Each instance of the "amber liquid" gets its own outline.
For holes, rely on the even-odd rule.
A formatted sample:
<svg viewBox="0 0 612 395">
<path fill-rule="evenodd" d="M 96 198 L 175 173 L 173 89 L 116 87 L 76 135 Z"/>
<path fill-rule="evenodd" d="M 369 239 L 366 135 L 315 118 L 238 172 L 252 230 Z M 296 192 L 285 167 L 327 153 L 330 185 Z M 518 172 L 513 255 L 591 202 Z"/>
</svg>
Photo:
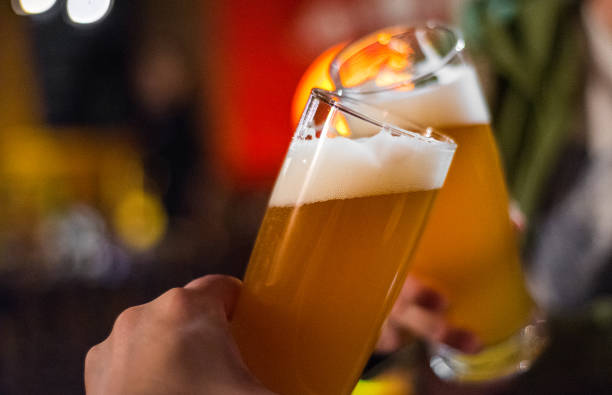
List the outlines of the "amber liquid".
<svg viewBox="0 0 612 395">
<path fill-rule="evenodd" d="M 458 146 L 444 185 L 433 206 L 426 227 L 411 263 L 410 273 L 444 293 L 450 302 L 449 321 L 456 326 L 473 330 L 487 346 L 502 341 L 528 323 L 533 304 L 526 290 L 515 232 L 510 223 L 508 211 L 508 197 L 497 150 L 489 125 L 458 126 L 438 128 L 454 139 Z"/>
<path fill-rule="evenodd" d="M 407 263 L 421 232 L 436 191 L 430 190 L 359 198 L 332 200 L 295 207 L 269 207 L 265 215 L 247 271 L 244 286 L 232 324 L 232 328 L 244 360 L 257 377 L 272 391 L 285 395 L 341 395 L 350 393 L 372 351 L 381 326 L 401 287 L 407 271 Z"/>
</svg>

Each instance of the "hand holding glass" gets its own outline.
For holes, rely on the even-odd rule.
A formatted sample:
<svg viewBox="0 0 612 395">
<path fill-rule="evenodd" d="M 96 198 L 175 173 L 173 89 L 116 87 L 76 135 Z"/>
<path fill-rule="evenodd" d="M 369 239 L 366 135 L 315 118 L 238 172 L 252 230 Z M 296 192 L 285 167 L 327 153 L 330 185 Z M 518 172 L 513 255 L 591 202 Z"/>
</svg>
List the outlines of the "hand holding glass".
<svg viewBox="0 0 612 395">
<path fill-rule="evenodd" d="M 475 381 L 493 379 L 525 370 L 541 350 L 544 337 L 537 333 L 543 325 L 532 325 L 534 305 L 526 288 L 517 242 L 508 214 L 509 202 L 500 159 L 491 129 L 489 116 L 474 68 L 464 60 L 464 42 L 455 31 L 439 25 L 431 24 L 423 26 L 398 26 L 377 31 L 346 46 L 336 57 L 329 70 L 336 88 L 344 95 L 385 110 L 397 117 L 435 127 L 455 140 L 458 148 L 446 181 L 437 198 L 420 242 L 410 266 L 411 274 L 423 283 L 443 293 L 449 302 L 448 319 L 453 327 L 463 328 L 477 335 L 486 347 L 477 355 L 466 355 L 443 345 L 433 345 L 431 364 L 438 375 L 448 379 Z"/>
</svg>

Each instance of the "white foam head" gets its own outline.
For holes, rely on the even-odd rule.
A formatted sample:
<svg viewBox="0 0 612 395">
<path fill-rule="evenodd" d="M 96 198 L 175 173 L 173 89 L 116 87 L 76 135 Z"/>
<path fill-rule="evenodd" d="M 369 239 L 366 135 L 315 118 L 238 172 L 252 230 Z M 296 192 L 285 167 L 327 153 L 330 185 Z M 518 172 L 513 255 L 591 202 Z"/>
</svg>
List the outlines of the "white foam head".
<svg viewBox="0 0 612 395">
<path fill-rule="evenodd" d="M 486 104 L 481 91 L 475 71 L 471 66 L 466 64 L 454 65 L 449 64 L 436 72 L 437 82 L 410 90 L 390 90 L 364 94 L 355 94 L 353 97 L 385 109 L 392 113 L 422 125 L 437 127 L 489 123 L 489 116 Z M 346 94 L 351 94 L 349 89 Z"/>
<path fill-rule="evenodd" d="M 270 206 L 283 206 L 298 205 L 334 199 L 344 199 L 394 193 L 437 189 L 442 186 L 456 146 L 451 144 L 424 138 L 393 134 L 385 128 L 373 136 L 354 139 L 341 137 L 306 140 L 297 138 L 293 139 L 271 196 Z"/>
</svg>

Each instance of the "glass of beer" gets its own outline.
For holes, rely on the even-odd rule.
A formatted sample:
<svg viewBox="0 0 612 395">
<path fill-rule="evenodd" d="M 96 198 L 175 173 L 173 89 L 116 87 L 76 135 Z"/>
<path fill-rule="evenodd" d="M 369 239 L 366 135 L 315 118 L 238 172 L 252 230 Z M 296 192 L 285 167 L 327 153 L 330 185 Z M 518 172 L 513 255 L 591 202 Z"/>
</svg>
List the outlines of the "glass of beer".
<svg viewBox="0 0 612 395">
<path fill-rule="evenodd" d="M 430 364 L 435 372 L 443 378 L 467 381 L 495 379 L 526 369 L 541 350 L 544 340 L 542 321 L 535 316 L 534 304 L 526 288 L 515 232 L 509 218 L 509 201 L 500 159 L 490 125 L 490 119 L 474 68 L 464 59 L 462 38 L 453 30 L 439 25 L 430 24 L 416 27 L 399 26 L 383 29 L 349 44 L 338 53 L 330 68 L 330 75 L 338 91 L 344 95 L 383 109 L 398 117 L 436 128 L 454 139 L 458 147 L 444 187 L 439 193 L 418 247 L 411 261 L 410 273 L 423 283 L 441 292 L 449 302 L 448 320 L 452 325 L 474 332 L 484 344 L 482 352 L 470 356 L 443 345 L 433 345 Z M 442 239 L 445 247 L 439 247 Z"/>
<path fill-rule="evenodd" d="M 407 264 L 422 231 L 436 193 L 443 184 L 456 147 L 453 141 L 429 128 L 405 130 L 379 121 L 356 109 L 356 104 L 331 93 L 314 89 L 311 94 L 275 184 L 244 279 L 244 285 L 232 322 L 232 330 L 246 364 L 265 386 L 277 393 L 285 395 L 343 395 L 351 392 L 374 346 L 382 324 L 400 290 L 408 269 Z"/>
</svg>

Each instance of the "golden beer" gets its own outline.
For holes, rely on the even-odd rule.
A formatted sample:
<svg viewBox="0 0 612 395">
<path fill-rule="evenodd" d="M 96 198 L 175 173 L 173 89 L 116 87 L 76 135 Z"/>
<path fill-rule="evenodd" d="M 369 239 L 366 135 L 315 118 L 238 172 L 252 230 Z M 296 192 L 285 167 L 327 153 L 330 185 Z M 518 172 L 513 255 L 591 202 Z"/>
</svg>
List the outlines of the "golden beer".
<svg viewBox="0 0 612 395">
<path fill-rule="evenodd" d="M 443 293 L 450 302 L 448 318 L 453 325 L 474 331 L 485 345 L 490 345 L 506 339 L 528 323 L 534 306 L 526 290 L 514 231 L 509 220 L 508 209 L 509 203 L 496 146 L 489 125 L 483 124 L 454 127 L 443 126 L 442 130 L 457 142 L 458 148 L 444 187 L 441 189 L 412 262 L 411 273 Z M 443 239 L 444 248 L 439 247 Z"/>
<path fill-rule="evenodd" d="M 379 129 L 377 135 L 353 139 L 330 134 L 330 126 L 316 139 L 316 132 L 299 137 L 309 115 L 315 120 L 321 118 L 321 105 L 330 107 L 325 125 L 334 125 L 335 106 L 324 102 L 314 103 L 311 98 L 278 178 L 249 263 L 241 296 L 233 318 L 232 329 L 245 362 L 266 387 L 282 395 L 340 395 L 350 393 L 374 346 L 378 332 L 401 287 L 407 271 L 407 263 L 421 232 L 436 192 L 443 182 L 454 148 L 453 144 Z M 353 133 L 363 120 L 343 114 Z"/>
<path fill-rule="evenodd" d="M 509 201 L 499 156 L 489 124 L 489 118 L 473 67 L 467 65 L 448 65 L 438 72 L 440 82 L 436 86 L 402 92 L 379 94 L 377 104 L 394 113 L 423 124 L 432 125 L 454 139 L 458 146 L 444 186 L 440 192 L 412 262 L 411 273 L 443 294 L 449 301 L 448 319 L 452 325 L 474 331 L 485 345 L 492 345 L 509 337 L 529 322 L 533 306 L 526 289 L 517 242 L 509 217 Z"/>
<path fill-rule="evenodd" d="M 408 260 L 435 192 L 431 190 L 345 199 L 336 199 L 295 207 L 269 207 L 264 218 L 246 276 L 242 299 L 234 317 L 234 333 L 246 363 L 256 376 L 268 387 L 281 394 L 308 394 L 333 395 L 349 393 L 372 350 L 377 333 L 404 278 Z"/>
<path fill-rule="evenodd" d="M 396 27 L 382 30 L 350 44 L 338 54 L 330 68 L 336 87 L 342 88 L 343 93 L 363 102 L 379 107 L 404 120 L 397 123 L 401 128 L 414 122 L 435 127 L 455 140 L 458 147 L 445 184 L 439 193 L 420 241 L 411 263 L 410 273 L 445 296 L 449 303 L 447 319 L 452 326 L 469 330 L 477 335 L 486 348 L 476 356 L 465 355 L 443 346 L 436 346 L 431 362 L 434 371 L 443 377 L 464 380 L 478 380 L 494 378 L 526 369 L 541 347 L 534 344 L 538 341 L 535 331 L 522 331 L 532 320 L 534 305 L 526 289 L 517 242 L 509 217 L 509 201 L 499 156 L 489 124 L 489 117 L 474 68 L 462 60 L 463 41 L 452 31 L 440 26 L 429 25 L 422 27 Z"/>
</svg>

